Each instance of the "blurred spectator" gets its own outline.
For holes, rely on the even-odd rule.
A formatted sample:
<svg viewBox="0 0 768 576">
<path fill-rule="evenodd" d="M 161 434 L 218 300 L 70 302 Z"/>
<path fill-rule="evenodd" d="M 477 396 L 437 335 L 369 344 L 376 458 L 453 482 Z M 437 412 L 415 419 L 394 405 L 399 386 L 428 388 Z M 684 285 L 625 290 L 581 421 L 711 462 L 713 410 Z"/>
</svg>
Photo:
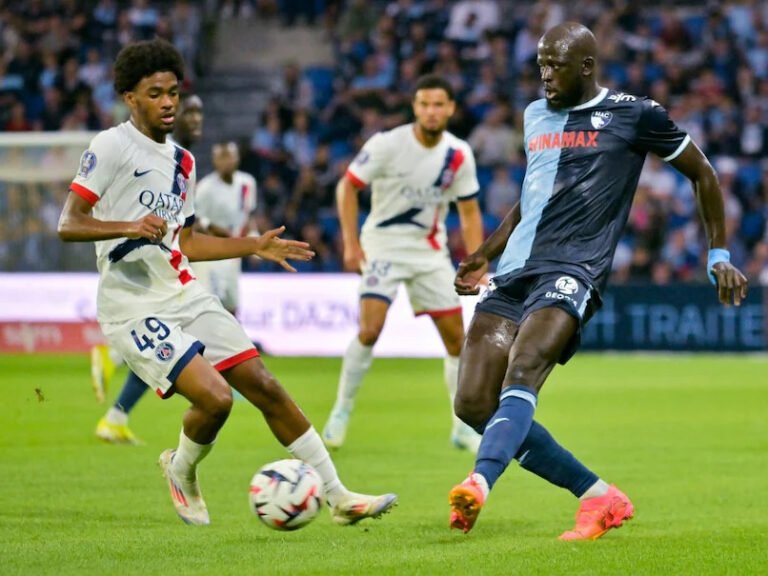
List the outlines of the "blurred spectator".
<svg viewBox="0 0 768 576">
<path fill-rule="evenodd" d="M 467 43 L 477 43 L 481 38 L 483 33 L 488 30 L 497 28 L 500 22 L 499 8 L 496 0 L 458 0 L 451 9 L 449 25 L 445 33 L 447 38 Z"/>
<path fill-rule="evenodd" d="M 489 166 L 512 162 L 517 160 L 518 152 L 522 145 L 522 137 L 515 130 L 505 123 L 506 112 L 504 108 L 497 106 L 489 110 L 482 122 L 472 131 L 468 141 L 474 152 L 478 166 Z"/>
<path fill-rule="evenodd" d="M 493 216 L 500 220 L 505 217 L 519 199 L 520 193 L 520 187 L 512 178 L 509 169 L 506 164 L 500 164 L 493 169 L 493 176 L 491 181 L 485 191 L 485 199 L 484 212 Z"/>
</svg>

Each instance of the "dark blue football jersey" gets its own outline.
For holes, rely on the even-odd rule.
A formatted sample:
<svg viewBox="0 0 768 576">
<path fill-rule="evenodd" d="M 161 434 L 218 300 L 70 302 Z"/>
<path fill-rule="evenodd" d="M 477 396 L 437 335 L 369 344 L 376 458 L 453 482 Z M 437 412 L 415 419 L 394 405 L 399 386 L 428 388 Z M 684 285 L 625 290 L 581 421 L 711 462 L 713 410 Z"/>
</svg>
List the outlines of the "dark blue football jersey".
<svg viewBox="0 0 768 576">
<path fill-rule="evenodd" d="M 624 228 L 646 154 L 651 151 L 669 162 L 677 157 L 690 142 L 690 137 L 673 123 L 665 109 L 653 100 L 603 88 L 595 99 L 576 107 L 560 110 L 550 109 L 544 99 L 530 103 L 524 114 L 524 137 L 528 164 L 521 195 L 521 220 L 510 237 L 499 262 L 495 281 L 501 286 L 505 280 L 548 272 L 560 272 L 578 277 L 599 291 L 603 289 L 609 275 L 614 252 Z"/>
</svg>

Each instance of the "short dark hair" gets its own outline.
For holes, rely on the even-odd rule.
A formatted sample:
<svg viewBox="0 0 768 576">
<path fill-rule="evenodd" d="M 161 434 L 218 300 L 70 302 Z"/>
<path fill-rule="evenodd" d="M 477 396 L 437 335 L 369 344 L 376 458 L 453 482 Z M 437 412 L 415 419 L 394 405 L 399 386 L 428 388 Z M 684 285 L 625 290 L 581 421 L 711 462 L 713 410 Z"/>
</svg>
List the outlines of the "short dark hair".
<svg viewBox="0 0 768 576">
<path fill-rule="evenodd" d="M 179 52 L 173 45 L 162 39 L 155 39 L 150 41 L 143 41 L 128 45 L 119 52 L 114 65 L 114 89 L 118 95 L 132 90 L 143 78 L 151 76 L 156 73 L 167 71 L 175 74 L 180 83 L 184 80 L 184 62 Z"/>
<path fill-rule="evenodd" d="M 415 97 L 417 91 L 425 89 L 440 89 L 444 90 L 451 101 L 455 99 L 453 87 L 448 80 L 437 74 L 428 74 L 421 77 L 417 81 L 414 90 L 413 96 Z"/>
</svg>

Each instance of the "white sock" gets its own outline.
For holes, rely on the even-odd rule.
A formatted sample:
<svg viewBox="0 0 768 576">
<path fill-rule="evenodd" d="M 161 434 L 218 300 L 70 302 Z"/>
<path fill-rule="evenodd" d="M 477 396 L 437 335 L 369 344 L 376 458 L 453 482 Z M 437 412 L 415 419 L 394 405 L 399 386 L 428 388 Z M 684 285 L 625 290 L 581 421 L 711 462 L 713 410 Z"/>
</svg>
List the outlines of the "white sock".
<svg viewBox="0 0 768 576">
<path fill-rule="evenodd" d="M 487 499 L 490 489 L 488 483 L 486 479 L 483 475 L 479 473 L 474 472 L 469 475 L 469 479 L 473 480 L 477 484 L 478 484 L 482 491 L 485 498 Z"/>
<path fill-rule="evenodd" d="M 116 425 L 126 425 L 128 421 L 128 414 L 117 408 L 113 406 L 108 411 L 105 416 L 106 421 L 111 424 Z"/>
<path fill-rule="evenodd" d="M 215 441 L 208 444 L 199 444 L 188 438 L 182 429 L 179 439 L 179 444 L 177 449 L 173 458 L 173 464 L 174 470 L 177 474 L 190 481 L 194 481 L 196 477 L 196 470 L 198 463 L 202 461 L 208 454 L 211 450 Z"/>
<path fill-rule="evenodd" d="M 350 493 L 339 479 L 335 466 L 327 450 L 315 428 L 311 426 L 306 432 L 287 447 L 288 451 L 296 458 L 309 464 L 316 469 L 323 481 L 325 496 L 331 506 Z"/>
<path fill-rule="evenodd" d="M 110 359 L 116 367 L 121 366 L 125 363 L 124 359 L 120 353 L 115 349 L 111 347 L 108 347 L 108 355 Z"/>
<path fill-rule="evenodd" d="M 604 481 L 602 479 L 598 479 L 589 489 L 578 499 L 583 500 L 595 497 L 599 497 L 605 495 L 609 489 L 609 485 Z"/>
<path fill-rule="evenodd" d="M 464 423 L 455 415 L 454 408 L 454 400 L 457 392 L 459 371 L 459 356 L 446 355 L 444 358 L 444 364 L 443 368 L 444 374 L 444 379 L 448 390 L 450 402 L 450 412 L 452 416 L 453 427 L 454 431 Z"/>
<path fill-rule="evenodd" d="M 334 411 L 346 411 L 351 412 L 354 406 L 355 398 L 365 375 L 372 365 L 373 357 L 373 346 L 366 346 L 361 343 L 356 335 L 344 354 Z"/>
</svg>

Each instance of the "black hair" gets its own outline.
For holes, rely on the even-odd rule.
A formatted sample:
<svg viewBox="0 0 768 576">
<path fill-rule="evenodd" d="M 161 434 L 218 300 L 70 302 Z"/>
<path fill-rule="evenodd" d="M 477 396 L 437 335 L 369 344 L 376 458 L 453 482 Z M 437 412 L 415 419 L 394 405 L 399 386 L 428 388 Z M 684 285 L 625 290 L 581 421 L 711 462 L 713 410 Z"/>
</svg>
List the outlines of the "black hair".
<svg viewBox="0 0 768 576">
<path fill-rule="evenodd" d="M 184 77 L 184 63 L 180 54 L 173 45 L 162 39 L 155 39 L 150 41 L 144 41 L 128 45 L 119 52 L 114 65 L 114 89 L 117 94 L 123 94 L 134 89 L 141 80 L 158 72 L 171 72 L 175 74 L 180 84 Z"/>
<path fill-rule="evenodd" d="M 428 74 L 421 77 L 417 81 L 414 90 L 414 98 L 417 91 L 427 89 L 440 89 L 444 90 L 451 101 L 455 101 L 454 91 L 452 85 L 443 77 L 437 74 Z"/>
</svg>

